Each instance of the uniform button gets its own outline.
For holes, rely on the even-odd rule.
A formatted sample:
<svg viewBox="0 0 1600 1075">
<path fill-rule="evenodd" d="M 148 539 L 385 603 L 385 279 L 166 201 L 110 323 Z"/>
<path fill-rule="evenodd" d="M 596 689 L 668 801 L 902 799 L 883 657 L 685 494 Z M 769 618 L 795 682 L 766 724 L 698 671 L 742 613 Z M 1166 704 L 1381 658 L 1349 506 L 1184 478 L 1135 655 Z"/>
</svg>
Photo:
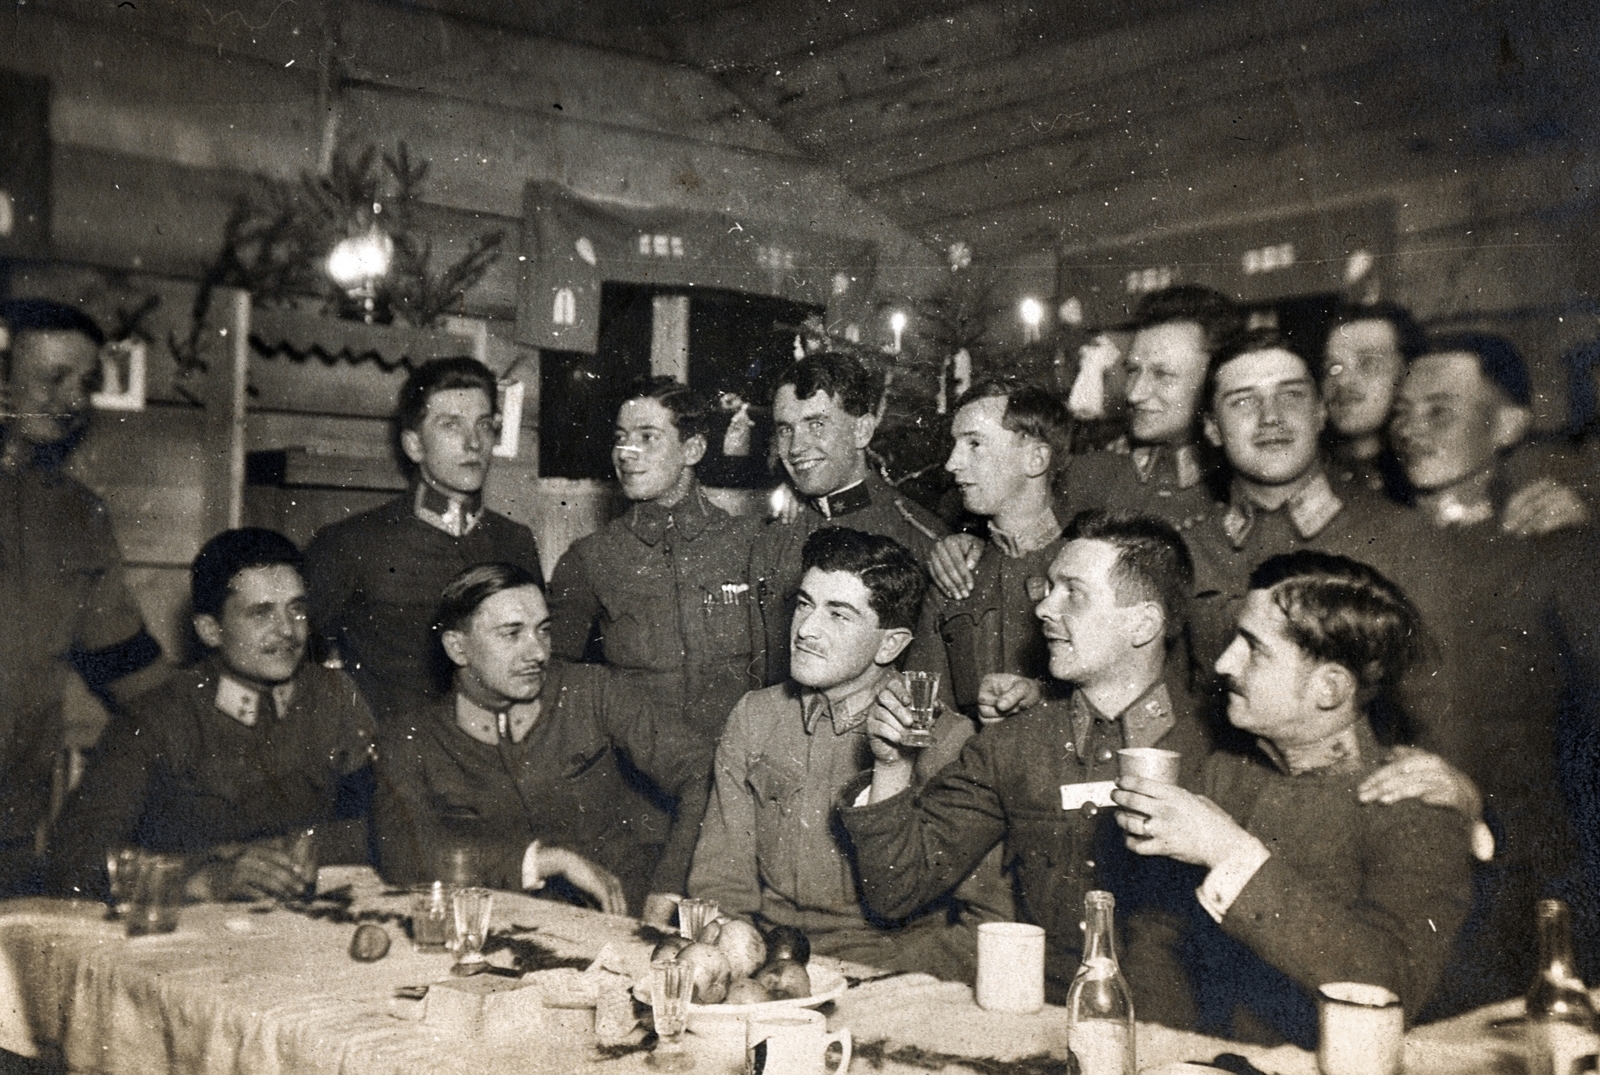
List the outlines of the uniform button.
<svg viewBox="0 0 1600 1075">
<path fill-rule="evenodd" d="M 1070 741 L 1065 743 L 1063 748 L 1065 753 L 1072 753 L 1075 749 L 1075 744 Z"/>
<path fill-rule="evenodd" d="M 1091 802 L 1083 805 L 1081 809 L 1083 816 L 1091 819 L 1097 816 L 1100 808 L 1095 804 Z"/>
<path fill-rule="evenodd" d="M 1085 862 L 1085 867 L 1092 870 L 1096 867 L 1096 862 L 1092 859 L 1086 859 Z"/>
<path fill-rule="evenodd" d="M 1112 761 L 1115 756 L 1114 751 L 1110 748 L 1102 748 L 1095 755 L 1097 761 L 1101 763 L 1106 763 Z"/>
</svg>

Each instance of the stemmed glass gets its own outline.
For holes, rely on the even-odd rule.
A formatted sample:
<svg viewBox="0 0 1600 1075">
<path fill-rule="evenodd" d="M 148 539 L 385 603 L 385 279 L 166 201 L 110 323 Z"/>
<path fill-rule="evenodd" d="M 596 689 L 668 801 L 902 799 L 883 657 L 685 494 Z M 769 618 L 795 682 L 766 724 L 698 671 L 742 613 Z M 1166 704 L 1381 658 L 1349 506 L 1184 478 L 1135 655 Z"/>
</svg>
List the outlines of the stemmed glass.
<svg viewBox="0 0 1600 1075">
<path fill-rule="evenodd" d="M 479 887 L 468 887 L 455 890 L 452 897 L 452 905 L 456 934 L 455 950 L 456 962 L 451 971 L 458 975 L 474 974 L 487 968 L 487 962 L 481 950 L 485 942 L 490 922 L 493 898 L 492 890 Z"/>
<path fill-rule="evenodd" d="M 651 963 L 651 989 L 650 1000 L 658 1043 L 645 1062 L 652 1069 L 665 1072 L 684 1072 L 692 1069 L 695 1063 L 680 1040 L 686 1028 L 688 999 L 692 990 L 692 975 L 690 967 L 672 960 L 662 960 Z"/>
</svg>

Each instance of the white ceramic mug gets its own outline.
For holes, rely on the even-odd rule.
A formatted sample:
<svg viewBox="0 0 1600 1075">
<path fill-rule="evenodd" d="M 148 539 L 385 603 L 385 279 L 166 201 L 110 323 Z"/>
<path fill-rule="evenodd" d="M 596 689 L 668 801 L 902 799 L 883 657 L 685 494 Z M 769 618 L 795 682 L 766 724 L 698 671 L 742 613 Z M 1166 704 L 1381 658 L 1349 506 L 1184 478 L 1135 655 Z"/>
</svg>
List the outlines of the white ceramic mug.
<svg viewBox="0 0 1600 1075">
<path fill-rule="evenodd" d="M 1044 1004 L 1045 930 L 1039 926 L 1014 922 L 995 922 L 979 924 L 977 940 L 977 972 L 975 992 L 978 1005 L 988 1011 L 1028 1014 L 1040 1011 Z"/>
<path fill-rule="evenodd" d="M 796 1008 L 750 1018 L 746 1038 L 746 1075 L 843 1075 L 848 1070 L 852 1052 L 852 1034 L 847 1027 L 833 1034 L 827 1033 L 825 1016 L 814 1010 Z M 826 1062 L 827 1049 L 834 1042 L 840 1043 L 842 1052 L 839 1063 L 830 1070 Z"/>
<path fill-rule="evenodd" d="M 1365 983 L 1337 982 L 1322 985 L 1319 990 L 1320 1037 L 1317 1052 L 1318 1069 L 1324 1075 L 1401 1075 L 1403 1056 L 1404 1013 L 1398 996 L 1386 988 Z"/>
</svg>

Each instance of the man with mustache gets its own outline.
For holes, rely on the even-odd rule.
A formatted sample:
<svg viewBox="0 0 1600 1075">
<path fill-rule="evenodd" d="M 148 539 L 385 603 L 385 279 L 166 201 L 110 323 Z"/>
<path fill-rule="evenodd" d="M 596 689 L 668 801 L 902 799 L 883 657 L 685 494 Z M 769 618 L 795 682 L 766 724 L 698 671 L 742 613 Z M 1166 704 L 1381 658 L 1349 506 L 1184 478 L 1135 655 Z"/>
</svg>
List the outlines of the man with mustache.
<svg viewBox="0 0 1600 1075">
<path fill-rule="evenodd" d="M 0 523 L 0 662 L 0 896 L 35 891 L 41 880 L 38 871 L 51 808 L 65 794 L 70 754 L 62 703 L 69 676 L 74 670 L 107 704 L 125 703 L 157 683 L 169 670 L 127 586 L 120 552 L 104 503 L 65 471 L 68 458 L 90 428 L 90 394 L 100 379 L 100 349 L 106 340 L 97 323 L 76 308 L 45 300 L 11 300 L 0 304 Z"/>
<path fill-rule="evenodd" d="M 282 837 L 315 826 L 321 861 L 365 862 L 373 728 L 370 715 L 349 677 L 306 660 L 307 600 L 299 550 L 285 537 L 268 529 L 227 530 L 205 544 L 190 569 L 193 627 L 209 654 L 197 667 L 183 670 L 133 704 L 127 718 L 114 721 L 57 825 L 50 865 L 55 891 L 88 897 L 107 894 L 106 849 L 127 844 L 190 856 L 189 896 L 210 899 L 298 896 L 315 878 L 293 860 Z"/>
<path fill-rule="evenodd" d="M 705 454 L 708 405 L 695 391 L 666 376 L 635 382 L 617 414 L 612 459 L 620 487 L 630 506 L 598 532 L 575 541 L 558 563 L 551 585 L 552 646 L 556 657 L 581 661 L 596 632 L 604 659 L 633 689 L 675 704 L 680 732 L 698 737 L 712 750 L 735 701 L 759 684 L 751 674 L 750 593 L 746 573 L 756 519 L 732 516 L 711 502 L 696 478 L 695 467 Z"/>
<path fill-rule="evenodd" d="M 788 676 L 789 638 L 795 591 L 802 575 L 801 550 L 811 533 L 835 525 L 890 537 L 925 562 L 933 543 L 947 532 L 943 524 L 932 514 L 888 485 L 869 464 L 866 452 L 876 429 L 883 388 L 882 378 L 851 356 L 827 351 L 798 359 L 780 376 L 773 400 L 775 452 L 804 503 L 791 519 L 779 517 L 765 521 L 752 544 L 748 579 L 756 597 L 751 608 L 752 655 L 760 681 L 768 686 L 782 683 Z"/>
<path fill-rule="evenodd" d="M 499 429 L 496 375 L 472 358 L 435 359 L 413 369 L 400 390 L 396 421 L 399 448 L 412 471 L 412 489 L 390 502 L 322 529 L 306 550 L 306 578 L 310 591 L 312 627 L 358 683 L 380 725 L 399 719 L 439 696 L 441 687 L 430 624 L 442 587 L 464 568 L 481 563 L 509 561 L 538 576 L 541 569 L 536 541 L 529 528 L 485 507 L 482 495 Z"/>
<path fill-rule="evenodd" d="M 1167 904 L 1182 893 L 1163 880 L 1169 868 L 1151 868 L 1125 850 L 1108 808 L 1120 747 L 1157 747 L 1182 753 L 1182 781 L 1192 787 L 1211 747 L 1183 675 L 1174 675 L 1167 658 L 1180 633 L 1192 578 L 1188 553 L 1177 530 L 1159 519 L 1088 511 L 1074 518 L 1049 569 L 1049 590 L 1035 608 L 1048 644 L 1050 674 L 1070 689 L 1066 699 L 1047 701 L 971 736 L 955 761 L 914 791 L 914 772 L 927 761 L 900 743 L 911 718 L 896 692 L 881 690 L 869 723 L 874 767 L 838 788 L 839 815 L 854 844 L 864 898 L 875 912 L 893 918 L 939 902 L 997 845 L 1016 889 L 1017 918 L 1046 928 L 1046 995 L 1060 1004 L 1081 960 L 1083 900 L 1090 889 L 1112 889 L 1122 912 L 1151 901 Z"/>
<path fill-rule="evenodd" d="M 381 873 L 392 882 L 422 882 L 445 876 L 451 848 L 465 848 L 478 881 L 497 888 L 535 890 L 556 878 L 558 893 L 620 915 L 643 908 L 652 924 L 665 925 L 684 886 L 705 799 L 710 766 L 709 748 L 674 731 L 671 709 L 599 666 L 551 659 L 550 620 L 543 589 L 531 573 L 515 564 L 485 564 L 465 570 L 446 586 L 436 614 L 435 636 L 455 670 L 452 692 L 413 715 L 407 726 L 392 724 L 382 731 L 378 790 L 374 810 Z M 676 800 L 673 817 L 654 801 L 656 796 Z M 649 779 L 653 787 L 634 786 L 628 768 Z"/>
<path fill-rule="evenodd" d="M 1369 724 L 1367 706 L 1398 681 L 1419 647 L 1421 624 L 1416 609 L 1392 583 L 1368 567 L 1344 557 L 1303 550 L 1268 559 L 1253 572 L 1235 634 L 1214 668 L 1226 686 L 1228 722 L 1255 741 L 1249 750 L 1212 754 L 1196 792 L 1135 777 L 1123 778 L 1113 795 L 1128 848 L 1141 856 L 1163 856 L 1192 866 L 1184 929 L 1172 945 L 1182 972 L 1142 976 L 1147 960 L 1131 947 L 1153 933 L 1130 926 L 1129 964 L 1142 1018 L 1229 1037 L 1316 1047 L 1318 986 L 1331 981 L 1353 981 L 1389 987 L 1413 1020 L 1438 982 L 1470 901 L 1467 824 L 1459 814 L 1409 799 L 1388 806 L 1362 800 L 1357 789 L 1388 757 Z"/>
</svg>

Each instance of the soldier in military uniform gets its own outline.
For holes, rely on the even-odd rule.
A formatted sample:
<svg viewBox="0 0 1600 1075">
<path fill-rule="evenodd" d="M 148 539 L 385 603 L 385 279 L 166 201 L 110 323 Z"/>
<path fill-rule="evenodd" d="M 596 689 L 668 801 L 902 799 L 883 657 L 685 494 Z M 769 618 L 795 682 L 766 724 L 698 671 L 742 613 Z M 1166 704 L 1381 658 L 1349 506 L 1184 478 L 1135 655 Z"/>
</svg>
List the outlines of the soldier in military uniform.
<svg viewBox="0 0 1600 1075">
<path fill-rule="evenodd" d="M 551 585 L 552 649 L 556 657 L 581 661 L 595 629 L 605 660 L 627 684 L 671 704 L 679 728 L 713 748 L 732 707 L 744 693 L 759 686 L 751 673 L 750 594 L 746 571 L 757 520 L 732 516 L 711 502 L 697 480 L 694 468 L 706 451 L 707 404 L 696 392 L 667 376 L 637 381 L 617 415 L 612 459 L 621 489 L 632 505 L 599 531 L 575 542 L 558 563 Z"/>
<path fill-rule="evenodd" d="M 804 502 L 792 520 L 777 517 L 764 523 L 751 548 L 748 579 L 756 594 L 751 609 L 752 655 L 760 682 L 768 686 L 786 681 L 788 674 L 788 633 L 794 607 L 794 594 L 801 578 L 801 551 L 807 537 L 823 527 L 838 525 L 895 539 L 924 564 L 933 545 L 947 530 L 935 515 L 891 488 L 870 466 L 865 453 L 878 424 L 877 406 L 883 391 L 881 378 L 847 355 L 824 351 L 796 360 L 780 377 L 773 401 L 776 453 Z"/>
</svg>

